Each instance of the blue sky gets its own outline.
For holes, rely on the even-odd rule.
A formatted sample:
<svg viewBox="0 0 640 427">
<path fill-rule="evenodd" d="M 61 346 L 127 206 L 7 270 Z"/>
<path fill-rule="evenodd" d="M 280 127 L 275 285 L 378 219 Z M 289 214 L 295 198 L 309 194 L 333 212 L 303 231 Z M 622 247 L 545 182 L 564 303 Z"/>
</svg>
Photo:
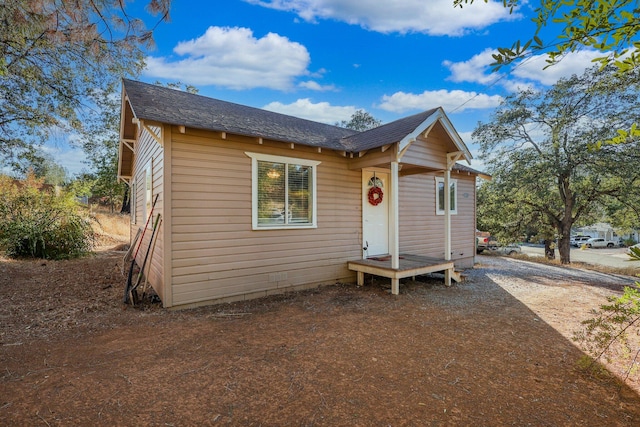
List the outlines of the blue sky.
<svg viewBox="0 0 640 427">
<path fill-rule="evenodd" d="M 522 87 L 543 88 L 554 83 L 558 78 L 581 72 L 601 53 L 587 50 L 568 55 L 560 64 L 543 71 L 544 57 L 534 57 L 512 69 L 491 73 L 492 54 L 499 47 L 510 46 L 516 39 L 529 39 L 535 28 L 531 20 L 532 12 L 527 2 L 511 14 L 498 2 L 478 0 L 472 5 L 454 9 L 452 0 L 209 0 L 195 1 L 173 0 L 170 23 L 159 24 L 155 32 L 156 47 L 148 52 L 146 69 L 138 79 L 147 82 L 180 82 L 196 86 L 203 95 L 332 124 L 349 119 L 356 110 L 363 109 L 384 123 L 441 105 L 473 154 L 477 149 L 470 136 L 479 121 L 487 122 L 493 110 L 505 96 Z M 82 168 L 82 153 L 61 150 L 53 155 L 73 174 Z M 482 169 L 482 164 L 476 159 L 471 165 Z M 549 34 L 542 34 L 545 43 L 551 41 Z"/>
</svg>

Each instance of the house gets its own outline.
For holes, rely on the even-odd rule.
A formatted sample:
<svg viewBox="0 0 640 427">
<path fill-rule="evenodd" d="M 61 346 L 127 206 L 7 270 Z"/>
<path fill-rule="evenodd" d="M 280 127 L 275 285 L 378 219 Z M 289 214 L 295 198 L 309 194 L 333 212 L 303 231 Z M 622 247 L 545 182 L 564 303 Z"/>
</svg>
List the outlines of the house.
<svg viewBox="0 0 640 427">
<path fill-rule="evenodd" d="M 126 79 L 123 84 L 118 176 L 131 185 L 131 236 L 144 227 L 157 195 L 154 213 L 162 215 L 148 278 L 165 307 L 183 307 L 253 298 L 280 292 L 342 282 L 362 282 L 365 272 L 390 278 L 393 293 L 398 294 L 400 278 L 444 270 L 447 281 L 458 278 L 454 269 L 473 267 L 475 252 L 476 179 L 480 173 L 456 161 L 471 159 L 471 154 L 440 107 L 363 132 L 346 129 Z M 141 248 L 146 248 L 150 233 L 146 233 Z"/>
<path fill-rule="evenodd" d="M 604 223 L 597 223 L 590 226 L 588 226 L 577 228 L 578 233 L 584 235 L 588 236 L 592 238 L 602 238 L 613 241 L 619 239 L 613 228 L 610 224 Z"/>
<path fill-rule="evenodd" d="M 603 238 L 614 242 L 627 240 L 638 241 L 640 235 L 637 230 L 631 229 L 621 233 L 616 231 L 609 223 L 604 223 L 600 222 L 592 225 L 577 228 L 578 233 L 595 238 Z"/>
</svg>

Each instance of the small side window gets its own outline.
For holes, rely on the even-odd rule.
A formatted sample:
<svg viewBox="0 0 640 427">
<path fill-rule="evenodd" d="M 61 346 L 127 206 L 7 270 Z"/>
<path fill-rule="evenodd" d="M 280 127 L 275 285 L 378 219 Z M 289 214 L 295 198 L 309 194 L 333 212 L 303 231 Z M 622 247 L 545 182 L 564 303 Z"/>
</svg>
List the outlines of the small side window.
<svg viewBox="0 0 640 427">
<path fill-rule="evenodd" d="M 444 178 L 437 177 L 435 178 L 436 190 L 436 215 L 444 215 L 445 203 L 445 189 Z M 450 190 L 450 210 L 451 214 L 457 214 L 457 180 L 449 180 Z"/>
</svg>

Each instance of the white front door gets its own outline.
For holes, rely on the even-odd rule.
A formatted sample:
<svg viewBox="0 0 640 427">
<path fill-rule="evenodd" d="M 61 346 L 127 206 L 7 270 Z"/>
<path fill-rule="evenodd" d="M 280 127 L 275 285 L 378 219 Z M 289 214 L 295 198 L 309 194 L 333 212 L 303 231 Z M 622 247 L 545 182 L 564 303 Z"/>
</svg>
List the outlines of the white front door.
<svg viewBox="0 0 640 427">
<path fill-rule="evenodd" d="M 362 177 L 363 229 L 363 239 L 364 257 L 370 257 L 389 253 L 389 173 L 385 171 L 364 169 Z"/>
</svg>

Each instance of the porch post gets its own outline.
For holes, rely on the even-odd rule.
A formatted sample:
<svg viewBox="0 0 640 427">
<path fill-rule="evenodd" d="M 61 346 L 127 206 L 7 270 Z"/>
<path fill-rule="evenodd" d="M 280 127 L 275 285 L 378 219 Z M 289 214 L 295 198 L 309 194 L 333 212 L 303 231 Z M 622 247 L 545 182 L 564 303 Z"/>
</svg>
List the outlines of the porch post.
<svg viewBox="0 0 640 427">
<path fill-rule="evenodd" d="M 445 242 L 444 257 L 446 261 L 451 261 L 451 215 L 450 202 L 451 204 L 450 195 L 450 169 L 449 167 L 445 170 L 444 177 L 444 208 L 445 225 L 444 229 L 445 235 Z M 448 268 L 445 272 L 445 286 L 451 286 L 451 272 Z"/>
<path fill-rule="evenodd" d="M 447 261 L 451 260 L 451 214 L 450 205 L 451 201 L 450 194 L 450 169 L 446 168 L 444 175 L 444 217 L 445 221 L 444 228 L 445 238 L 444 259 Z"/>
<path fill-rule="evenodd" d="M 445 229 L 445 240 L 444 257 L 446 261 L 451 261 L 451 211 L 450 174 L 455 162 L 461 158 L 463 154 L 460 150 L 455 152 L 447 153 L 446 159 L 447 161 L 447 166 L 444 173 L 444 207 Z"/>
<path fill-rule="evenodd" d="M 398 185 L 399 165 L 397 161 L 391 161 L 391 171 L 390 212 L 390 253 L 392 257 L 392 268 L 396 269 L 399 268 L 399 201 Z"/>
</svg>

